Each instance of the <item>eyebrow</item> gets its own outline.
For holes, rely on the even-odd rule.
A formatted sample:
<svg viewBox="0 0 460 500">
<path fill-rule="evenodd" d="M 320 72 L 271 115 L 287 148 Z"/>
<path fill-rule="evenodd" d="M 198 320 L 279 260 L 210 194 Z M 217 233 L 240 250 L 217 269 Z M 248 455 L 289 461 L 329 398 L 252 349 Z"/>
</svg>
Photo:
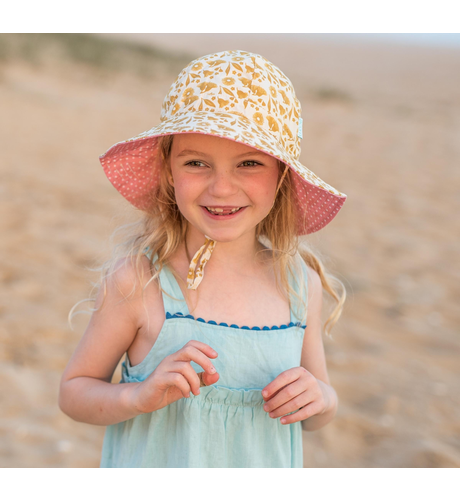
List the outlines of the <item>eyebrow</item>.
<svg viewBox="0 0 460 500">
<path fill-rule="evenodd" d="M 183 150 L 177 155 L 178 157 L 190 155 L 195 155 L 210 156 L 206 154 L 206 153 L 194 150 L 184 149 L 186 150 Z M 242 157 L 259 155 L 260 156 L 265 156 L 266 154 L 260 151 L 258 151 L 254 150 L 254 151 L 237 155 L 236 158 L 240 158 Z"/>
</svg>

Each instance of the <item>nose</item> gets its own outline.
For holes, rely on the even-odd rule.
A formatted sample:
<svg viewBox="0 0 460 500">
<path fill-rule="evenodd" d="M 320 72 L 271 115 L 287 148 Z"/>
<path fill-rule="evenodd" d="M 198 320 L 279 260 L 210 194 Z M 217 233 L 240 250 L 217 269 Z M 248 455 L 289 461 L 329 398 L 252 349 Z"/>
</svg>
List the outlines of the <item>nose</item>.
<svg viewBox="0 0 460 500">
<path fill-rule="evenodd" d="M 208 188 L 209 193 L 213 196 L 217 198 L 225 198 L 233 195 L 238 192 L 238 186 L 236 180 L 234 176 L 230 170 L 222 169 L 223 170 L 216 169 L 212 174 Z"/>
</svg>

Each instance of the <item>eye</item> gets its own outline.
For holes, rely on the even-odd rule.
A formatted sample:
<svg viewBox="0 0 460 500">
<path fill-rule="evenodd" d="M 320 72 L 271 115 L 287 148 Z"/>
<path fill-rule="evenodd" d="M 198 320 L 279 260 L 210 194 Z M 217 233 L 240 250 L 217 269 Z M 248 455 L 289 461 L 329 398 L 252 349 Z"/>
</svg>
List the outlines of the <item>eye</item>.
<svg viewBox="0 0 460 500">
<path fill-rule="evenodd" d="M 262 164 L 256 161 L 250 160 L 249 160 L 242 162 L 240 165 L 244 167 L 253 167 L 261 165 Z"/>
<path fill-rule="evenodd" d="M 197 167 L 206 166 L 203 162 L 199 161 L 191 161 L 184 164 L 193 167 Z"/>
</svg>

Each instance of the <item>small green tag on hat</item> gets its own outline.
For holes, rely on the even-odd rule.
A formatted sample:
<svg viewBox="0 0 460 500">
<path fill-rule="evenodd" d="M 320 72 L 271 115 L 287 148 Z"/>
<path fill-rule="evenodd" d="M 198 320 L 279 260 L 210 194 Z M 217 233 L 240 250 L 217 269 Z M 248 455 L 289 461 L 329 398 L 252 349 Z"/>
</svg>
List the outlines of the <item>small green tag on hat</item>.
<svg viewBox="0 0 460 500">
<path fill-rule="evenodd" d="M 298 131 L 297 136 L 302 139 L 303 137 L 302 124 L 303 126 L 303 120 L 304 119 L 300 118 L 299 119 Z"/>
</svg>

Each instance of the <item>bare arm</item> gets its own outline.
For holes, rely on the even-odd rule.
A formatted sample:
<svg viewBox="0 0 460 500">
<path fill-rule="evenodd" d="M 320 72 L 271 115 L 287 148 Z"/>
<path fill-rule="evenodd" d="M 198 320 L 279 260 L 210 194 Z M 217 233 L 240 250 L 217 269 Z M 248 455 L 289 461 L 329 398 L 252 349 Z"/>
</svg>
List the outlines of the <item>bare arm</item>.
<svg viewBox="0 0 460 500">
<path fill-rule="evenodd" d="M 59 396 L 59 405 L 62 411 L 76 421 L 105 426 L 118 423 L 134 417 L 142 412 L 134 406 L 133 392 L 140 383 L 118 384 L 111 384 L 112 375 L 121 358 L 132 343 L 140 327 L 141 289 L 142 285 L 136 282 L 136 292 L 133 297 L 127 298 L 137 277 L 133 267 L 129 264 L 118 268 L 115 274 L 108 279 L 106 296 L 102 308 L 93 314 L 86 330 L 77 348 L 62 375 Z M 102 289 L 96 300 L 96 307 L 101 305 L 103 294 Z M 158 295 L 156 302 L 162 307 L 160 291 L 156 291 Z M 157 288 L 152 285 L 152 290 Z"/>
<path fill-rule="evenodd" d="M 66 381 L 61 384 L 59 403 L 61 410 L 74 420 L 95 425 L 107 426 L 128 420 L 142 413 L 135 408 L 131 402 L 134 385 L 138 386 L 138 383 L 120 384 L 112 384 L 98 379 L 85 376 L 81 376 Z"/>
<path fill-rule="evenodd" d="M 323 413 L 314 415 L 302 421 L 302 429 L 306 431 L 313 431 L 322 428 L 333 419 L 336 413 L 338 405 L 338 399 L 336 391 L 330 384 L 326 364 L 324 348 L 321 333 L 321 323 L 322 295 L 323 291 L 320 276 L 313 270 L 308 267 L 309 275 L 309 295 L 307 325 L 304 336 L 304 341 L 302 350 L 301 365 L 315 376 L 325 395 L 325 399 L 327 403 L 327 408 Z"/>
</svg>

